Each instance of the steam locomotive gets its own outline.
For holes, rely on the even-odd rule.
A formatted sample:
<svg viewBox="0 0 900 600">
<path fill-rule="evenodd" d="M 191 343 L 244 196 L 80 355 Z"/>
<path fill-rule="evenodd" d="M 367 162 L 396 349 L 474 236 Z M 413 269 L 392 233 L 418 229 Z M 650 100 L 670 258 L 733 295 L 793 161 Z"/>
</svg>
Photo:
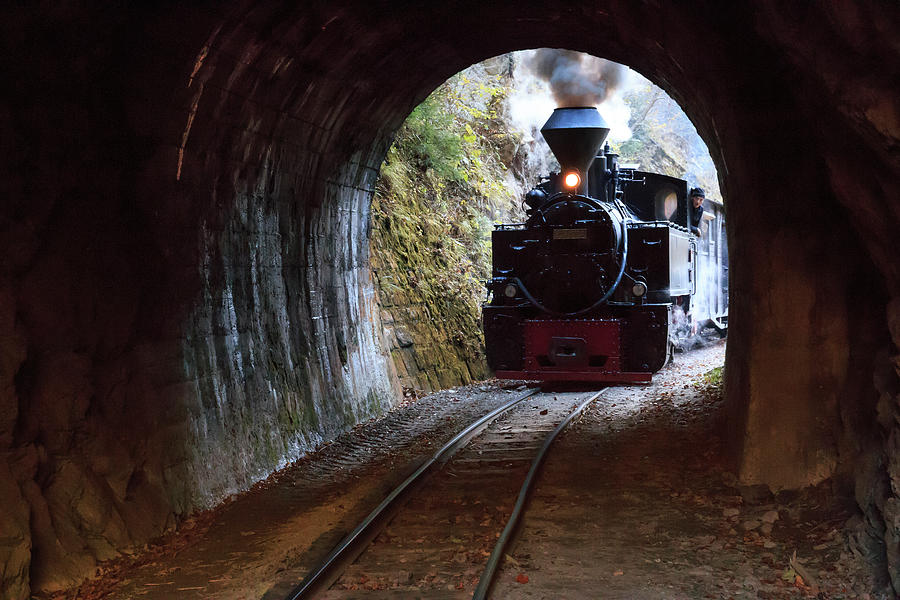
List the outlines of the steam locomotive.
<svg viewBox="0 0 900 600">
<path fill-rule="evenodd" d="M 621 167 L 608 145 L 600 152 L 609 130 L 596 108 L 557 108 L 541 131 L 561 166 L 561 172 L 544 177 L 525 197 L 527 220 L 523 223 L 497 225 L 492 234 L 492 277 L 488 282 L 488 300 L 482 309 L 488 364 L 499 378 L 551 381 L 648 382 L 673 354 L 679 327 L 685 334 L 708 322 L 723 329 L 727 323 L 727 250 L 724 246 L 724 213 L 719 205 L 706 212 L 700 238 L 690 232 L 693 206 L 688 202 L 686 181 L 673 177 Z M 704 268 L 703 280 L 715 279 L 716 292 L 697 304 L 698 267 Z"/>
</svg>

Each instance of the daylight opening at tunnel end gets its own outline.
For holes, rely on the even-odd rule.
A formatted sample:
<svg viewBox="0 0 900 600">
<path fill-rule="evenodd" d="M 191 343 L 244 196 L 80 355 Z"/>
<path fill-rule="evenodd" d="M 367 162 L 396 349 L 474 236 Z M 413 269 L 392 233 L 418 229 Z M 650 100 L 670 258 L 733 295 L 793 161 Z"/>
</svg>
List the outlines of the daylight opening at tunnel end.
<svg viewBox="0 0 900 600">
<path fill-rule="evenodd" d="M 644 382 L 677 352 L 721 338 L 727 328 L 727 252 L 724 207 L 711 157 L 690 121 L 669 95 L 626 66 L 578 52 L 546 48 L 503 55 L 470 67 L 438 88 L 405 122 L 385 160 L 373 204 L 372 254 L 386 335 L 401 383 L 408 396 L 497 374 L 509 378 Z M 555 223 L 550 246 L 539 247 L 514 241 L 539 230 L 527 227 L 563 211 L 605 215 L 605 232 Z M 550 321 L 516 329 L 510 320 L 533 320 L 532 315 L 509 313 L 521 309 L 555 319 L 567 314 L 584 324 L 584 309 L 616 305 L 617 314 L 596 315 L 594 330 L 579 333 L 547 331 Z M 638 222 L 683 229 L 683 235 L 641 241 L 639 246 L 660 243 L 657 258 L 635 250 L 626 269 L 625 229 Z M 614 210 L 558 202 L 561 192 L 595 199 Z M 642 338 L 624 345 L 645 348 L 644 355 L 625 357 L 618 349 L 630 335 Z M 641 305 L 640 326 L 620 314 L 625 304 Z M 645 224 L 632 235 L 635 240 L 652 229 Z M 667 252 L 679 256 L 679 265 L 670 267 Z M 553 209 L 545 214 L 541 207 L 553 195 Z M 704 194 L 694 205 L 690 191 Z M 485 290 L 489 299 L 480 316 Z M 525 356 L 534 344 L 542 347 Z M 604 319 L 617 323 L 613 331 Z"/>
</svg>

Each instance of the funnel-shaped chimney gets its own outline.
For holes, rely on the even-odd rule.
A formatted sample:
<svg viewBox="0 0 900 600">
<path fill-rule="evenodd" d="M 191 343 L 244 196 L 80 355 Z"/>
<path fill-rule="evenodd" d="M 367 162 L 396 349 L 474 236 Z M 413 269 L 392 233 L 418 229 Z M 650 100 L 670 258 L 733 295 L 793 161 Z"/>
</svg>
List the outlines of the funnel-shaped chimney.
<svg viewBox="0 0 900 600">
<path fill-rule="evenodd" d="M 575 108 L 557 108 L 542 128 L 541 132 L 563 169 L 575 169 L 585 173 L 605 140 L 610 130 L 595 107 L 577 107 Z"/>
</svg>

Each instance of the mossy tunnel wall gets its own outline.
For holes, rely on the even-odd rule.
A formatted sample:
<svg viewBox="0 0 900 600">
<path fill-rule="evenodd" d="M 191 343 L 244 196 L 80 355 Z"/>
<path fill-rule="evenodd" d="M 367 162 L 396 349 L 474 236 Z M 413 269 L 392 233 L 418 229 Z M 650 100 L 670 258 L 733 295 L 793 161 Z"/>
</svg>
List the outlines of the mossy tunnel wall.
<svg viewBox="0 0 900 600">
<path fill-rule="evenodd" d="M 414 106 L 448 76 L 479 60 L 511 50 L 548 46 L 579 50 L 628 64 L 666 89 L 692 118 L 716 162 L 729 206 L 732 317 L 726 377 L 735 460 L 744 481 L 783 489 L 856 474 L 859 501 L 896 570 L 898 461 L 896 345 L 900 345 L 900 299 L 900 261 L 895 260 L 898 201 L 897 12 L 878 2 L 787 8 L 768 0 L 732 5 L 616 2 L 375 3 L 346 0 L 335 3 L 234 2 L 189 8 L 175 4 L 152 9 L 6 8 L 2 26 L 4 79 L 11 84 L 0 101 L 3 197 L 0 212 L 0 517 L 0 585 L 12 598 L 77 582 L 96 562 L 163 532 L 181 516 L 245 487 L 299 453 L 389 406 L 398 393 L 375 310 L 368 258 L 368 212 L 373 183 L 392 134 Z"/>
</svg>

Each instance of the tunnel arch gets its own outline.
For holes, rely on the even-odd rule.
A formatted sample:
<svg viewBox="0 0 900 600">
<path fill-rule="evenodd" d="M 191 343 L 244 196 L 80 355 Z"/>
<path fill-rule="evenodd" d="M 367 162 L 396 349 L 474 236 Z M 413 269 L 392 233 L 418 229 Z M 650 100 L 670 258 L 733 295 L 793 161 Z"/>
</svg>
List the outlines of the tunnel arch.
<svg viewBox="0 0 900 600">
<path fill-rule="evenodd" d="M 5 353 L 0 441 L 11 458 L 0 464 L 3 496 L 22 518 L 12 529 L 22 540 L 11 552 L 38 587 L 51 588 L 75 580 L 97 560 L 160 533 L 178 517 L 250 485 L 287 459 L 386 407 L 396 392 L 372 307 L 366 248 L 369 196 L 392 133 L 418 102 L 448 77 L 472 63 L 507 51 L 544 46 L 570 48 L 631 65 L 667 91 L 688 113 L 713 155 L 729 205 L 733 341 L 728 350 L 727 382 L 734 458 L 744 482 L 796 488 L 828 477 L 885 478 L 878 461 L 890 463 L 892 429 L 875 421 L 875 402 L 895 385 L 871 357 L 893 353 L 898 340 L 900 269 L 895 253 L 898 113 L 891 83 L 897 76 L 896 14 L 878 5 L 787 8 L 767 0 L 745 5 L 656 6 L 611 1 L 548 6 L 542 3 L 369 3 L 352 0 L 340 3 L 236 2 L 226 7 L 135 8 L 131 11 L 15 8 L 3 32 L 20 64 L 5 65 L 20 86 L 0 117 L 16 141 L 2 148 L 12 201 L 3 210 L 2 317 Z M 72 507 L 66 484 L 88 481 L 101 515 L 92 521 Z"/>
<path fill-rule="evenodd" d="M 775 195 L 779 213 L 791 212 L 795 223 L 771 243 L 784 245 L 775 254 L 794 256 L 810 255 L 808 269 L 824 255 L 825 247 L 807 250 L 808 241 L 794 239 L 790 232 L 816 226 L 814 213 L 831 212 L 826 218 L 837 218 L 842 209 L 829 188 L 825 157 L 817 157 L 790 168 L 796 150 L 818 136 L 812 124 L 804 120 L 800 94 L 785 94 L 792 86 L 790 69 L 770 40 L 759 34 L 753 43 L 728 44 L 728 39 L 739 38 L 745 23 L 760 19 L 745 9 L 698 14 L 671 9 L 615 7 L 552 9 L 537 5 L 519 6 L 514 12 L 502 4 L 489 10 L 467 11 L 464 6 L 436 8 L 427 22 L 418 13 L 378 9 L 375 14 L 340 12 L 281 19 L 266 32 L 283 48 L 321 22 L 302 60 L 264 54 L 245 16 L 233 20 L 241 25 L 232 32 L 218 29 L 205 47 L 213 48 L 207 59 L 214 63 L 221 56 L 242 56 L 247 72 L 265 73 L 267 64 L 285 69 L 279 81 L 292 81 L 290 66 L 316 63 L 327 74 L 313 84 L 321 96 L 297 95 L 298 108 L 284 107 L 285 112 L 311 115 L 322 109 L 324 122 L 334 121 L 333 138 L 305 139 L 306 146 L 327 149 L 317 158 L 320 174 L 310 179 L 349 179 L 351 192 L 369 186 L 392 132 L 418 101 L 452 74 L 473 63 L 506 51 L 538 46 L 566 47 L 630 64 L 666 90 L 683 106 L 711 151 L 723 180 L 723 192 L 729 197 L 734 229 L 769 230 L 765 213 L 774 207 L 761 207 L 763 197 Z M 832 435 L 831 431 L 795 431 L 788 445 L 805 456 L 792 467 L 784 467 L 780 452 L 769 453 L 769 466 L 761 455 L 743 467 L 749 479 L 786 487 L 820 480 L 834 472 L 836 457 L 815 456 Z M 797 397 L 788 381 L 766 375 L 739 374 L 743 361 L 731 360 L 731 387 L 737 423 L 753 415 L 741 414 L 754 377 L 763 397 Z M 751 301 L 761 290 L 743 277 L 742 238 L 732 240 L 735 258 L 734 331 L 751 339 L 758 336 L 741 323 L 761 309 Z M 840 349 L 822 346 L 822 322 L 799 343 L 784 344 L 777 364 L 805 351 L 801 364 L 812 366 L 821 352 L 827 360 L 841 362 Z M 372 42 L 371 62 L 353 52 L 332 55 L 332 46 L 344 37 Z M 755 319 L 777 330 L 795 326 L 802 318 L 798 315 L 781 315 L 776 307 Z M 820 286 L 806 274 L 794 273 L 780 283 L 812 290 Z M 810 423 L 819 422 L 823 404 L 812 399 L 798 417 Z M 707 31 L 704 41 L 718 50 L 698 52 L 688 31 Z M 826 289 L 820 294 L 835 304 L 823 311 L 848 310 L 836 290 Z M 207 140 L 191 141 L 198 146 L 230 148 L 234 142 L 218 140 L 214 134 Z M 751 446 L 784 446 L 782 430 Z M 246 86 L 258 95 L 261 87 L 249 73 L 249 82 L 230 80 L 235 89 Z M 216 77 L 216 68 L 201 66 L 193 76 L 198 81 Z M 828 201 L 810 211 L 797 199 L 811 196 Z M 328 190 L 312 189 L 307 192 L 312 201 L 330 195 Z M 846 346 L 846 332 L 833 331 L 823 337 L 842 337 L 838 346 Z M 267 27 L 260 8 L 246 12 Z M 813 370 L 807 367 L 805 386 L 815 386 Z M 500 34 L 511 21 L 517 29 L 509 38 Z M 845 258 L 835 256 L 833 268 L 848 268 Z M 350 148 L 362 148 L 355 159 L 348 157 Z M 823 408 L 837 410 L 834 396 Z M 736 106 L 752 107 L 739 115 L 732 109 Z M 240 146 L 255 154 L 252 141 Z M 731 165 L 755 164 L 753 171 Z M 458 31 L 471 32 L 462 44 Z M 815 302 L 810 296 L 806 310 L 811 311 Z M 360 114 L 358 106 L 368 107 L 369 113 Z M 773 255 L 758 260 L 772 264 Z M 855 259 L 865 260 L 857 247 Z M 735 65 L 750 65 L 736 72 Z M 771 430 L 771 422 L 758 427 Z"/>
</svg>

